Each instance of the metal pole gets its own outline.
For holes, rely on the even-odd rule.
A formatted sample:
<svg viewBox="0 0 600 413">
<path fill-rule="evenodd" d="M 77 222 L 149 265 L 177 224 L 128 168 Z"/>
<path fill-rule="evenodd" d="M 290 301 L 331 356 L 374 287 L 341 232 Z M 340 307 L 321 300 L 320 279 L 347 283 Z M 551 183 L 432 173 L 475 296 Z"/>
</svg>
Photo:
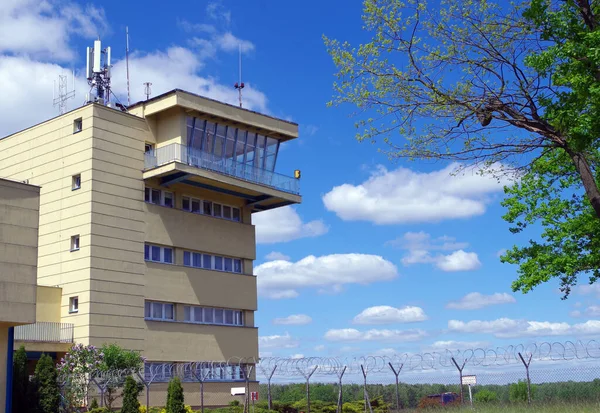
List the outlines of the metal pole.
<svg viewBox="0 0 600 413">
<path fill-rule="evenodd" d="M 201 413 L 204 413 L 204 383 L 203 379 L 200 383 L 201 397 Z"/>
<path fill-rule="evenodd" d="M 468 386 L 470 402 L 471 407 L 473 407 L 473 402 L 472 395 L 471 384 L 468 385 Z"/>
<path fill-rule="evenodd" d="M 367 389 L 367 374 L 365 370 L 363 365 L 361 363 L 361 369 L 363 374 L 364 380 L 364 390 L 365 410 L 366 413 L 367 409 L 367 405 L 370 413 L 373 413 L 371 404 Z"/>
<path fill-rule="evenodd" d="M 267 388 L 268 392 L 268 396 L 267 394 L 268 400 L 268 410 L 270 411 L 272 408 L 272 401 L 271 384 L 271 380 L 277 368 L 277 365 L 275 365 L 268 378 Z"/>
<path fill-rule="evenodd" d="M 336 413 L 342 413 L 343 407 L 343 390 L 342 379 L 347 367 L 345 365 L 341 372 L 338 376 L 338 387 L 339 385 L 338 392 L 338 402 L 337 406 Z"/>
<path fill-rule="evenodd" d="M 464 367 L 466 363 L 466 360 L 463 362 L 462 367 L 459 367 L 454 357 L 451 358 L 451 359 L 458 370 L 459 371 L 460 385 L 460 390 L 461 404 L 464 403 L 464 396 L 462 380 L 463 374 L 462 374 Z"/>
<path fill-rule="evenodd" d="M 531 383 L 530 379 L 529 368 L 532 358 L 533 354 L 530 355 L 528 362 L 525 362 L 525 361 L 521 353 L 519 352 L 518 354 L 522 362 L 525 367 L 526 371 L 527 386 L 527 390 L 528 404 L 531 404 Z"/>
<path fill-rule="evenodd" d="M 9 327 L 8 330 L 7 355 L 6 374 L 6 387 L 5 412 L 10 413 L 12 410 L 12 401 L 13 371 L 13 364 L 14 342 L 14 327 Z"/>
<path fill-rule="evenodd" d="M 391 363 L 390 361 L 388 364 L 390 368 L 393 372 L 395 376 L 395 380 L 396 400 L 396 408 L 398 412 L 401 408 L 402 408 L 400 400 L 399 387 L 399 375 L 403 367 L 403 364 L 400 364 L 400 368 L 397 372 Z"/>
</svg>

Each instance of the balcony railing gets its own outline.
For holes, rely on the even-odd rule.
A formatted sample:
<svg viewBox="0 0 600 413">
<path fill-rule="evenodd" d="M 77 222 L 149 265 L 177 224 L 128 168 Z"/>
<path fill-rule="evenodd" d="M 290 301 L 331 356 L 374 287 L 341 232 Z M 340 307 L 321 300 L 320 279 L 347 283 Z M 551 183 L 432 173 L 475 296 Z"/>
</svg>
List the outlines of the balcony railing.
<svg viewBox="0 0 600 413">
<path fill-rule="evenodd" d="M 151 169 L 174 161 L 190 165 L 191 166 L 216 172 L 249 182 L 267 186 L 275 189 L 294 194 L 299 194 L 299 180 L 294 178 L 249 165 L 236 161 L 232 158 L 224 159 L 218 156 L 179 144 L 173 143 L 145 153 L 145 169 Z"/>
<path fill-rule="evenodd" d="M 37 322 L 37 323 L 26 325 L 16 326 L 14 332 L 14 341 L 29 342 L 58 343 L 73 343 L 74 325 L 69 323 L 47 322 Z"/>
</svg>

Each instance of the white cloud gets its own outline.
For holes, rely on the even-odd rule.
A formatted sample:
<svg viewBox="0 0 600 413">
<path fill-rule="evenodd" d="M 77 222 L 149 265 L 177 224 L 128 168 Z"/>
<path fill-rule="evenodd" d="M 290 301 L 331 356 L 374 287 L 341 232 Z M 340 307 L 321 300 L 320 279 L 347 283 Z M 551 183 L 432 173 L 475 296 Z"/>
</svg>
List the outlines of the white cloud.
<svg viewBox="0 0 600 413">
<path fill-rule="evenodd" d="M 567 335 L 574 336 L 593 335 L 600 334 L 600 320 L 590 320 L 584 323 L 578 324 L 571 324 L 564 322 L 557 322 L 517 320 L 506 318 L 501 318 L 496 320 L 488 321 L 475 320 L 467 322 L 452 320 L 448 320 L 448 328 L 450 332 L 468 333 L 491 334 L 499 338 L 537 337 L 550 336 L 563 336 Z"/>
<path fill-rule="evenodd" d="M 257 277 L 259 295 L 270 298 L 292 298 L 299 295 L 298 289 L 306 288 L 313 288 L 340 291 L 344 285 L 353 284 L 365 285 L 381 281 L 388 281 L 396 278 L 398 274 L 396 266 L 380 256 L 361 254 L 336 254 L 317 257 L 311 255 L 297 262 L 279 261 L 270 261 L 257 266 L 254 271 Z"/>
<path fill-rule="evenodd" d="M 489 295 L 485 295 L 478 292 L 474 292 L 466 295 L 459 300 L 449 302 L 445 307 L 449 309 L 466 310 L 471 310 L 480 309 L 489 306 L 502 304 L 515 303 L 516 299 L 508 293 L 496 293 Z"/>
<path fill-rule="evenodd" d="M 290 257 L 289 256 L 282 253 L 276 251 L 272 251 L 272 252 L 266 255 L 265 258 L 270 261 L 274 261 L 278 260 L 289 261 L 290 259 Z"/>
<path fill-rule="evenodd" d="M 296 354 L 294 354 L 289 357 L 292 359 L 301 359 L 305 357 L 304 354 L 298 353 Z"/>
<path fill-rule="evenodd" d="M 403 236 L 387 242 L 386 245 L 390 245 L 407 251 L 406 255 L 402 257 L 401 262 L 406 266 L 411 265 L 428 263 L 432 264 L 439 269 L 446 272 L 467 271 L 475 270 L 481 267 L 481 263 L 478 258 L 477 254 L 473 252 L 466 252 L 462 249 L 468 247 L 468 243 L 462 242 L 457 242 L 454 237 L 444 236 L 432 239 L 429 233 L 422 232 L 407 232 Z M 431 251 L 454 251 L 448 254 L 432 254 Z"/>
<path fill-rule="evenodd" d="M 441 350 L 451 350 L 449 351 L 458 350 L 462 350 L 482 348 L 486 348 L 490 345 L 489 342 L 483 341 L 457 341 L 449 340 L 447 341 L 437 341 L 428 346 L 426 346 L 426 350 L 440 351 Z"/>
<path fill-rule="evenodd" d="M 292 206 L 287 206 L 253 214 L 253 223 L 256 227 L 256 243 L 267 244 L 281 242 L 286 242 L 300 238 L 320 236 L 328 232 L 328 228 L 322 220 L 315 220 L 304 223 L 296 211 Z"/>
<path fill-rule="evenodd" d="M 272 349 L 276 348 L 281 349 L 288 349 L 295 348 L 299 346 L 299 341 L 291 336 L 288 332 L 284 335 L 279 335 L 263 336 L 259 337 L 259 349 Z"/>
<path fill-rule="evenodd" d="M 249 41 L 240 39 L 235 36 L 230 32 L 227 32 L 220 34 L 214 38 L 220 48 L 226 51 L 230 52 L 234 51 L 237 52 L 241 48 L 242 53 L 247 53 L 254 50 L 255 47 L 253 43 Z"/>
<path fill-rule="evenodd" d="M 576 288 L 576 292 L 581 295 L 596 295 L 599 299 L 600 297 L 600 283 L 595 283 L 597 284 L 585 285 L 581 285 Z"/>
<path fill-rule="evenodd" d="M 600 316 L 600 306 L 598 305 L 590 305 L 582 311 L 576 310 L 572 311 L 569 313 L 571 317 L 577 318 L 584 317 L 592 317 L 599 318 Z"/>
<path fill-rule="evenodd" d="M 389 306 L 373 306 L 365 309 L 353 319 L 353 324 L 381 324 L 404 323 L 412 323 L 426 320 L 428 318 L 422 308 L 413 306 L 408 306 L 401 308 L 396 308 Z"/>
<path fill-rule="evenodd" d="M 407 342 L 420 340 L 427 336 L 427 333 L 423 330 L 418 329 L 402 330 L 374 329 L 366 331 L 362 331 L 346 328 L 348 329 L 331 329 L 326 332 L 325 339 L 329 341 L 342 342 L 358 342 L 365 341 L 386 342 L 390 341 L 397 342 Z"/>
<path fill-rule="evenodd" d="M 574 310 L 569 313 L 570 316 L 574 318 L 578 318 L 581 317 L 582 312 L 578 310 Z"/>
<path fill-rule="evenodd" d="M 309 316 L 304 314 L 295 314 L 297 315 L 292 315 L 282 318 L 276 318 L 273 320 L 273 324 L 278 325 L 306 325 L 311 323 L 313 319 Z"/>
<path fill-rule="evenodd" d="M 383 348 L 374 352 L 373 355 L 380 356 L 386 356 L 390 357 L 395 355 L 398 354 L 398 351 L 392 348 Z"/>
<path fill-rule="evenodd" d="M 7 53 L 39 59 L 50 59 L 65 61 L 73 58 L 75 54 L 70 43 L 70 37 L 74 34 L 87 38 L 94 38 L 106 31 L 104 11 L 89 4 L 85 9 L 78 5 L 67 1 L 60 1 L 48 0 L 44 1 L 34 0 L 3 0 L 0 4 L 0 53 Z"/>
<path fill-rule="evenodd" d="M 326 347 L 324 346 L 326 345 L 318 345 L 314 347 L 314 350 L 318 352 L 324 351 Z"/>
<path fill-rule="evenodd" d="M 348 221 L 368 221 L 377 224 L 394 224 L 424 222 L 438 222 L 443 220 L 465 218 L 481 215 L 485 212 L 491 194 L 502 191 L 503 185 L 510 183 L 507 178 L 501 177 L 500 182 L 490 175 L 480 175 L 476 167 L 470 166 L 457 174 L 452 175 L 461 165 L 454 163 L 440 170 L 429 172 L 416 172 L 403 167 L 390 171 L 380 165 L 370 178 L 360 185 L 346 184 L 335 187 L 328 193 L 323 196 L 323 201 L 327 209 L 334 212 L 342 219 Z M 494 168 L 500 169 L 500 164 Z"/>
</svg>

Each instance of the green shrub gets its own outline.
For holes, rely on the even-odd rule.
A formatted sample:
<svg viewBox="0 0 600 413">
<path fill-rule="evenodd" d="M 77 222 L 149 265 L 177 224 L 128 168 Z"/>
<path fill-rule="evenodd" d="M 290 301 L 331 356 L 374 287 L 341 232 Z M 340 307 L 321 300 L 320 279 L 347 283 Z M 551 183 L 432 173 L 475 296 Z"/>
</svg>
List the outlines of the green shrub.
<svg viewBox="0 0 600 413">
<path fill-rule="evenodd" d="M 12 378 L 13 382 L 12 411 L 14 413 L 19 413 L 26 412 L 29 408 L 28 391 L 30 386 L 27 368 L 27 355 L 24 346 L 21 346 L 15 353 L 13 357 L 13 374 Z"/>
<path fill-rule="evenodd" d="M 110 413 L 110 411 L 108 408 L 104 407 L 98 407 L 96 408 L 90 409 L 88 413 Z"/>
<path fill-rule="evenodd" d="M 39 413 L 55 413 L 59 410 L 60 402 L 60 389 L 58 383 L 58 373 L 56 367 L 52 358 L 43 353 L 35 368 L 35 385 L 38 397 Z"/>
<path fill-rule="evenodd" d="M 99 406 L 97 400 L 94 398 L 90 404 L 89 410 L 90 408 L 90 410 L 97 409 Z"/>
<path fill-rule="evenodd" d="M 483 389 L 479 391 L 473 396 L 475 402 L 480 403 L 490 403 L 497 402 L 499 399 L 497 393 L 494 392 L 487 389 Z"/>
<path fill-rule="evenodd" d="M 122 395 L 123 395 L 123 405 L 120 413 L 139 413 L 140 404 L 138 398 L 141 391 L 141 384 L 135 381 L 132 376 L 127 376 L 126 378 Z"/>
<path fill-rule="evenodd" d="M 183 390 L 180 379 L 176 377 L 170 380 L 168 388 L 167 397 L 166 413 L 185 413 L 184 395 Z"/>
<path fill-rule="evenodd" d="M 528 402 L 527 389 L 527 382 L 519 380 L 519 382 L 511 384 L 509 390 L 509 400 L 512 402 Z M 531 385 L 531 399 L 533 400 L 537 386 Z"/>
</svg>

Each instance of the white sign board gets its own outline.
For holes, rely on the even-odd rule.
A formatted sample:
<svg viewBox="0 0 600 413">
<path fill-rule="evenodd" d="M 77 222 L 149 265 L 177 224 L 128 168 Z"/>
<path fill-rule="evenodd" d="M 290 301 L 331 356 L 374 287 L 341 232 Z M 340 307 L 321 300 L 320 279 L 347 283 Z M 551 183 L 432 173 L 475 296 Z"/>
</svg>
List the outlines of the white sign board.
<svg viewBox="0 0 600 413">
<path fill-rule="evenodd" d="M 466 375 L 462 376 L 462 384 L 465 385 L 476 385 L 477 383 L 476 376 L 474 375 Z"/>
<path fill-rule="evenodd" d="M 231 388 L 231 394 L 232 396 L 241 395 L 245 395 L 245 388 L 243 387 L 237 387 L 235 388 Z"/>
</svg>

